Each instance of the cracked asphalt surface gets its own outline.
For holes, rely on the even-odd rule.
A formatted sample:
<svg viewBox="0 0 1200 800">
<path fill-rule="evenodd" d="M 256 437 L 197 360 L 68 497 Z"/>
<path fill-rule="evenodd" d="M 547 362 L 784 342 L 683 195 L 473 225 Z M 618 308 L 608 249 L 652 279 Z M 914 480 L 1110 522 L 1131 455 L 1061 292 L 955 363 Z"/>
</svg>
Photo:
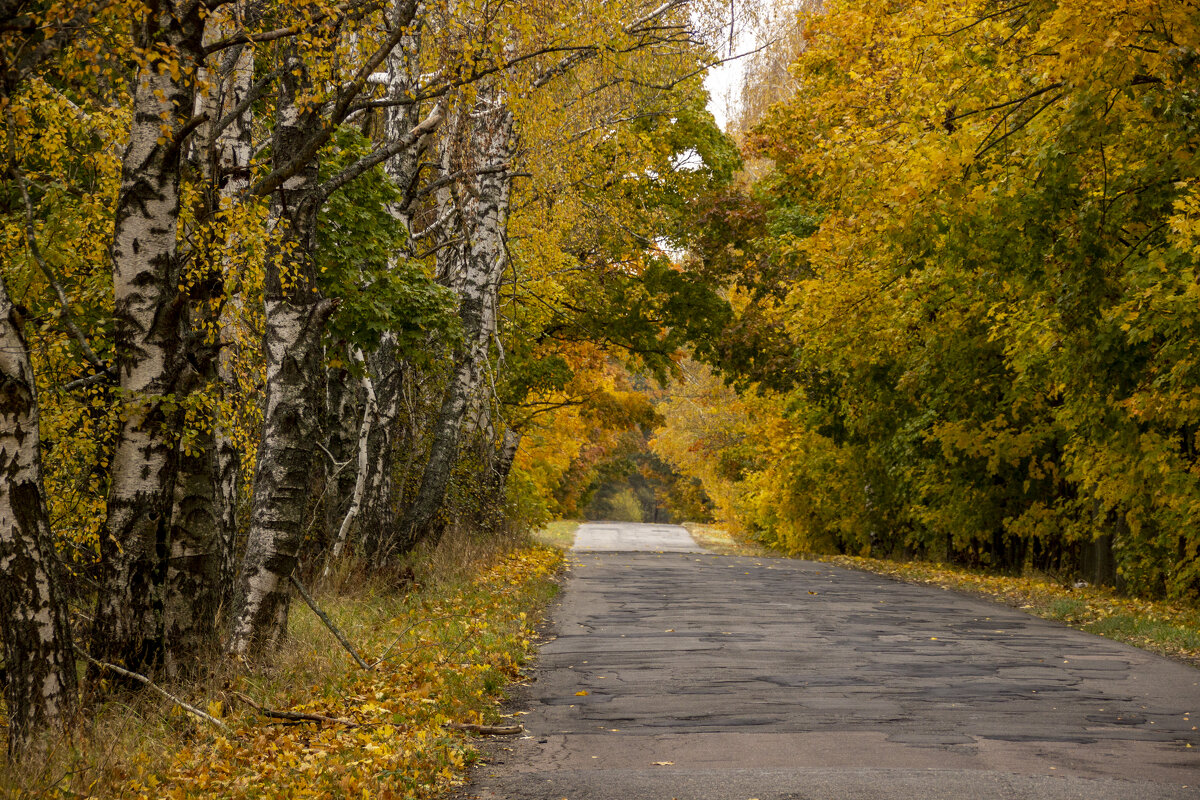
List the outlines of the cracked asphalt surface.
<svg viewBox="0 0 1200 800">
<path fill-rule="evenodd" d="M 1200 670 L 972 597 L 806 561 L 720 556 L 702 551 L 681 527 L 606 523 L 580 526 L 571 570 L 534 678 L 513 700 L 528 733 L 486 743 L 490 759 L 461 796 L 489 800 L 849 800 L 879 798 L 1146 800 L 1200 797 Z"/>
</svg>

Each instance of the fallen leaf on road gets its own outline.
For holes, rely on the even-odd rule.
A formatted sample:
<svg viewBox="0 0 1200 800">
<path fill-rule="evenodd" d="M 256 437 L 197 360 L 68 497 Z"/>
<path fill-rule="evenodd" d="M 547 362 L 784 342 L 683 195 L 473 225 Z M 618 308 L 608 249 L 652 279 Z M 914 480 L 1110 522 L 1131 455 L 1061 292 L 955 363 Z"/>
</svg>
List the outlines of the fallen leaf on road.
<svg viewBox="0 0 1200 800">
<path fill-rule="evenodd" d="M 577 696 L 586 696 L 590 693 L 586 690 L 581 690 L 577 692 L 574 694 Z"/>
<path fill-rule="evenodd" d="M 657 766 L 667 766 L 674 765 L 674 761 L 656 761 L 651 763 L 652 765 Z"/>
</svg>

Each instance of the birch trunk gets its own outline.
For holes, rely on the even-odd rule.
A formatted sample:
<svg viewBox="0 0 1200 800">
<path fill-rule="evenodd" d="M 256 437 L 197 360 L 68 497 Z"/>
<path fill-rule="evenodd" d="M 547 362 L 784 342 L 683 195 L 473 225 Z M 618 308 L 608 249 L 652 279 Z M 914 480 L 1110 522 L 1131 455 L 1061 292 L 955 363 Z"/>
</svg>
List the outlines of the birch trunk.
<svg viewBox="0 0 1200 800">
<path fill-rule="evenodd" d="M 320 198 L 317 181 L 317 165 L 315 159 L 284 182 L 271 198 L 278 231 L 274 251 L 269 254 L 264 286 L 266 386 L 264 428 L 258 451 L 249 537 L 237 589 L 237 602 L 228 649 L 234 655 L 255 656 L 277 647 L 286 636 L 290 594 L 289 578 L 295 569 L 309 495 L 311 467 L 324 397 L 322 331 L 337 303 L 318 294 L 312 257 L 315 224 Z M 289 159 L 311 139 L 318 120 L 309 113 L 301 114 L 294 101 L 308 79 L 300 62 L 280 80 L 280 109 L 272 145 L 278 161 Z"/>
<path fill-rule="evenodd" d="M 90 650 L 95 658 L 143 671 L 161 656 L 164 635 L 163 598 L 170 518 L 176 469 L 172 436 L 176 421 L 163 399 L 175 392 L 182 350 L 176 233 L 179 211 L 180 137 L 193 108 L 194 77 L 201 45 L 203 8 L 197 3 L 152 5 L 137 31 L 137 43 L 150 60 L 138 72 L 133 102 L 134 116 L 122 167 L 121 184 L 115 212 L 112 256 L 116 326 L 114 345 L 124 412 L 113 451 L 106 523 L 100 546 L 102 571 Z"/>
<path fill-rule="evenodd" d="M 219 592 L 220 546 L 216 505 L 213 435 L 211 431 L 201 433 L 189 450 L 180 452 L 171 521 L 169 553 L 164 605 L 165 631 L 164 666 L 171 677 L 177 679 L 197 674 L 208 660 L 203 657 L 218 650 L 217 617 L 221 596 Z"/>
<path fill-rule="evenodd" d="M 454 350 L 454 367 L 436 420 L 430 452 L 419 489 L 400 526 L 397 552 L 405 553 L 424 540 L 438 541 L 447 523 L 442 510 L 457 457 L 466 414 L 478 398 L 494 321 L 493 309 L 505 263 L 505 245 L 511 180 L 508 168 L 511 157 L 512 116 L 499 92 L 484 90 L 476 104 L 468 147 L 475 173 L 464 212 L 467 243 L 444 278 L 460 294 L 459 313 L 463 340 Z"/>
<path fill-rule="evenodd" d="M 492 484 L 497 503 L 503 505 L 507 479 L 512 467 L 522 439 L 522 432 L 510 427 L 505 430 L 492 475 Z"/>
<path fill-rule="evenodd" d="M 378 349 L 368 357 L 368 369 L 373 378 L 376 395 L 376 414 L 368 444 L 368 455 L 363 498 L 358 527 L 364 556 L 373 563 L 380 563 L 386 560 L 396 540 L 396 514 L 394 508 L 396 457 L 396 427 L 402 403 L 403 378 L 395 334 L 385 332 Z M 403 38 L 387 59 L 388 98 L 396 102 L 412 97 L 419 84 L 424 4 L 419 4 L 412 16 L 416 22 L 412 33 Z M 405 226 L 411 236 L 410 208 L 415 197 L 421 153 L 429 141 L 427 136 L 385 162 L 385 170 L 392 182 L 403 191 L 403 200 L 393 212 Z M 388 142 L 399 141 L 417 126 L 421 119 L 421 106 L 416 103 L 388 107 L 385 119 L 385 136 Z M 392 9 L 397 22 L 409 13 L 403 0 Z M 408 250 L 394 254 L 394 259 L 410 257 Z"/>
<path fill-rule="evenodd" d="M 202 431 L 179 453 L 170 531 L 164 607 L 165 627 L 164 661 L 168 674 L 177 679 L 196 674 L 208 660 L 205 656 L 218 650 L 217 615 L 230 590 L 233 537 L 233 509 L 221 505 L 220 440 L 234 474 L 226 490 L 236 491 L 237 455 L 230 442 L 226 426 Z M 200 69 L 198 82 L 206 91 L 196 98 L 197 111 L 205 113 L 209 122 L 201 126 L 194 141 L 209 192 L 208 214 L 214 215 L 237 202 L 247 186 L 248 128 L 244 116 L 223 132 L 215 127 L 248 92 L 251 69 L 248 50 L 241 48 L 223 54 L 215 69 Z M 208 332 L 222 327 L 214 297 L 207 293 L 189 300 L 188 347 L 202 383 L 221 386 Z M 204 42 L 217 41 L 235 30 L 232 7 L 217 9 L 206 21 Z M 229 264 L 217 264 L 205 285 L 232 287 L 237 281 L 223 279 L 236 268 Z M 237 299 L 227 317 L 238 315 Z M 236 494 L 224 497 L 226 504 L 235 502 Z"/>
<path fill-rule="evenodd" d="M 371 562 L 377 564 L 386 561 L 395 538 L 396 519 L 393 504 L 395 460 L 395 433 L 401 405 L 402 369 L 398 361 L 395 335 L 388 333 L 382 338 L 380 347 L 368 357 L 368 368 L 373 377 L 376 398 L 372 404 L 373 424 L 366 442 L 364 488 L 358 526 L 364 556 Z"/>
<path fill-rule="evenodd" d="M 357 446 L 361 437 L 361 425 L 355 425 L 356 419 L 365 422 L 367 412 L 360 410 L 359 393 L 348 370 L 339 367 L 329 370 L 326 377 L 327 390 L 325 412 L 325 446 L 333 463 L 328 466 L 324 503 L 326 538 L 328 542 L 336 542 L 343 522 L 348 512 L 361 469 Z"/>
<path fill-rule="evenodd" d="M 328 575 L 333 561 L 339 558 L 349 537 L 349 532 L 358 518 L 366 488 L 370 450 L 369 446 L 376 418 L 376 397 L 373 382 L 369 374 L 364 376 L 361 382 L 364 398 L 361 425 L 359 429 L 357 445 L 356 476 L 350 500 L 333 539 L 334 543 L 329 561 L 326 565 L 325 574 Z M 356 351 L 357 361 L 363 362 L 361 351 Z"/>
<path fill-rule="evenodd" d="M 25 754 L 43 729 L 62 726 L 74 712 L 76 680 L 75 663 L 66 605 L 52 544 L 41 479 L 39 416 L 34 378 L 20 319 L 13 306 L 5 282 L 0 277 L 0 475 L 0 574 L 0 629 L 6 673 L 5 700 L 7 705 L 8 751 L 14 757 Z"/>
<path fill-rule="evenodd" d="M 242 467 L 241 450 L 232 437 L 232 419 L 219 419 L 214 433 L 217 534 L 219 547 L 217 583 L 222 607 L 227 612 L 232 603 Z M 243 317 L 242 272 L 244 262 L 236 243 L 231 241 L 229 249 L 234 255 L 224 262 L 224 285 L 226 296 L 218 326 L 221 348 L 218 356 L 217 373 L 222 399 L 233 402 L 242 395 L 237 367 L 240 350 L 240 324 Z M 214 144 L 215 166 L 213 178 L 217 183 L 221 208 L 232 207 L 244 197 L 250 184 L 250 163 L 252 156 L 252 113 L 248 108 L 226 129 L 219 131 Z M 248 47 L 236 51 L 228 76 L 221 82 L 221 92 L 215 105 L 219 111 L 213 117 L 221 120 L 243 101 L 250 89 L 253 78 L 253 53 Z M 237 29 L 236 11 L 244 11 L 248 4 L 215 12 L 214 36 L 225 37 Z"/>
</svg>

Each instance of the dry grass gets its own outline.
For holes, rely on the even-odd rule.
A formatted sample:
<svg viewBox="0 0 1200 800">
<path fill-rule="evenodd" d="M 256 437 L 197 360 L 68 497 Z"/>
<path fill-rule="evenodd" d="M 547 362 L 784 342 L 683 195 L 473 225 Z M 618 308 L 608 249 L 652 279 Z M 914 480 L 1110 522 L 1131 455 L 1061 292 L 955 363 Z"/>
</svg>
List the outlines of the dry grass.
<svg viewBox="0 0 1200 800">
<path fill-rule="evenodd" d="M 443 729 L 447 721 L 482 722 L 494 717 L 506 683 L 516 677 L 534 645 L 537 614 L 558 588 L 553 575 L 563 559 L 557 551 L 500 544 L 451 533 L 439 547 L 422 552 L 411 561 L 418 586 L 395 592 L 395 572 L 357 581 L 350 570 L 338 570 L 312 587 L 319 603 L 369 663 L 387 653 L 388 659 L 369 673 L 358 668 L 320 621 L 299 599 L 293 604 L 288 643 L 264 666 L 237 669 L 219 660 L 211 676 L 199 685 L 166 687 L 184 699 L 222 719 L 234 732 L 228 736 L 147 692 L 93 704 L 70 738 L 59 738 L 45 760 L 0 772 L 0 796 L 19 798 L 72 797 L 173 798 L 344 797 L 430 797 L 457 782 L 475 755 L 467 736 Z M 265 719 L 235 699 L 238 691 L 268 707 L 352 719 L 364 726 L 289 725 Z"/>
<path fill-rule="evenodd" d="M 728 555 L 762 557 L 783 557 L 782 553 L 768 549 L 755 542 L 740 538 L 719 527 L 703 524 L 686 522 L 681 525 L 687 529 L 697 544 L 721 555 Z"/>
</svg>

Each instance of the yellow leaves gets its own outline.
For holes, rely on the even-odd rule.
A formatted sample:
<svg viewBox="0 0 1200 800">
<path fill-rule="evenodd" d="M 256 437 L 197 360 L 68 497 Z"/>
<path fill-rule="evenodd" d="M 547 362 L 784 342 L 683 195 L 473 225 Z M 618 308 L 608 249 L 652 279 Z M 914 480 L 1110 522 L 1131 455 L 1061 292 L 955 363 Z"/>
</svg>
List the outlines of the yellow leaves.
<svg viewBox="0 0 1200 800">
<path fill-rule="evenodd" d="M 207 708 L 235 726 L 235 736 L 199 739 L 175 752 L 170 764 L 144 768 L 125 785 L 125 793 L 158 798 L 227 797 L 306 797 L 433 798 L 462 782 L 471 746 L 463 736 L 442 730 L 449 721 L 482 724 L 494 711 L 504 679 L 496 677 L 498 666 L 510 677 L 531 646 L 534 613 L 563 559 L 559 551 L 530 547 L 481 566 L 475 578 L 465 585 L 382 601 L 399 605 L 403 613 L 389 613 L 382 623 L 373 617 L 378 598 L 333 601 L 337 614 L 367 652 L 382 652 L 398 634 L 408 638 L 378 668 L 367 673 L 340 659 L 325 662 L 313 655 L 283 669 L 273 699 L 266 688 L 241 687 L 270 706 L 352 720 L 360 726 L 323 725 L 271 726 L 243 711 L 231 713 L 216 699 Z M 296 645 L 327 649 L 329 633 L 308 614 L 295 614 L 291 633 Z M 464 634 L 480 644 L 474 658 L 461 649 Z M 289 679 L 286 670 L 301 670 Z"/>
</svg>

